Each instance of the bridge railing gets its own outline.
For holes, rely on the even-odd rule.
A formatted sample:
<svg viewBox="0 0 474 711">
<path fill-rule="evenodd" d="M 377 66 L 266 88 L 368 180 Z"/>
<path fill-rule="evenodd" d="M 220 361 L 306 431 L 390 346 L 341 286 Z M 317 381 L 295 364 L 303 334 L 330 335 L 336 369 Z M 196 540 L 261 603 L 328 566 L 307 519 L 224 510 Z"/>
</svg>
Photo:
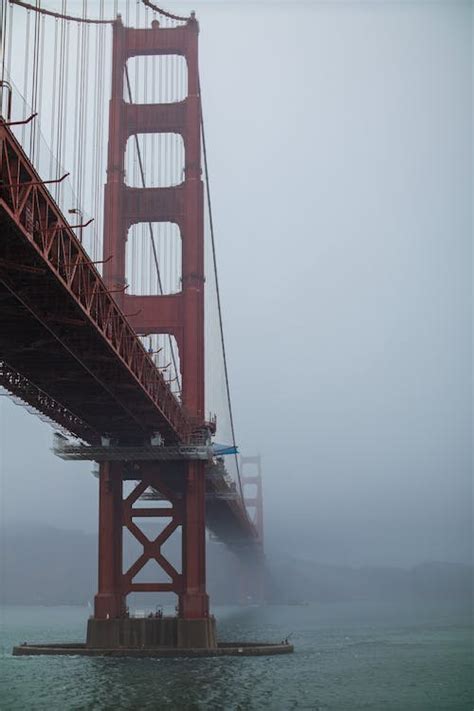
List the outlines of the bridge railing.
<svg viewBox="0 0 474 711">
<path fill-rule="evenodd" d="M 98 253 L 93 242 L 93 230 L 80 226 L 91 221 L 92 217 L 83 206 L 74 190 L 71 178 L 65 167 L 58 161 L 42 131 L 41 117 L 37 115 L 32 118 L 33 112 L 29 104 L 20 92 L 11 78 L 6 74 L 3 87 L 0 85 L 0 102 L 2 118 L 9 124 L 12 132 L 43 181 L 49 181 L 53 180 L 61 182 L 49 183 L 49 191 L 63 213 L 68 219 L 71 225 L 79 225 L 73 228 L 76 235 L 92 258 L 96 258 Z"/>
</svg>

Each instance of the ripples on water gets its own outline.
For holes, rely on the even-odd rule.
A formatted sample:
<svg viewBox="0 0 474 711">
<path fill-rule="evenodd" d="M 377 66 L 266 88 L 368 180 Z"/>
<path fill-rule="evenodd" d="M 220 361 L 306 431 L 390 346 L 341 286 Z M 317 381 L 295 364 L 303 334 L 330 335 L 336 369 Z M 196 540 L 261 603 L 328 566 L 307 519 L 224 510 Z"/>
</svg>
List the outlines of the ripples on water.
<svg viewBox="0 0 474 711">
<path fill-rule="evenodd" d="M 88 610 L 70 607 L 50 608 L 5 608 L 2 613 L 2 655 L 0 677 L 0 707 L 2 711 L 45 710 L 57 711 L 84 710 L 153 709 L 200 710 L 309 709 L 325 711 L 354 711 L 359 708 L 374 711 L 470 711 L 474 709 L 472 673 L 472 620 L 468 609 L 415 607 L 409 604 L 374 604 L 361 602 L 302 606 L 272 606 L 261 608 L 215 608 L 221 640 L 281 640 L 291 633 L 296 650 L 293 655 L 254 658 L 164 659 L 124 659 L 69 657 L 45 657 L 15 658 L 10 655 L 12 645 L 23 642 L 83 640 Z"/>
</svg>

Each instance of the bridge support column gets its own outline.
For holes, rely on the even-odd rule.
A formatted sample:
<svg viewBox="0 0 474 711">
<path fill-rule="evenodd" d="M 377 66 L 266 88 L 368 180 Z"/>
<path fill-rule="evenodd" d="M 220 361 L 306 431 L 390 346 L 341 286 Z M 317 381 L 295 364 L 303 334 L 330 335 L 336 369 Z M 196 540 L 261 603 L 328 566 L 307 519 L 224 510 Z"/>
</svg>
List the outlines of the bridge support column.
<svg viewBox="0 0 474 711">
<path fill-rule="evenodd" d="M 95 598 L 95 618 L 102 619 L 111 619 L 121 617 L 125 609 L 125 599 L 121 588 L 122 574 L 122 465 L 118 463 L 105 462 L 100 465 L 99 504 L 99 544 L 98 567 L 98 592 Z"/>
<path fill-rule="evenodd" d="M 185 512 L 182 539 L 182 555 L 184 588 L 179 598 L 179 614 L 181 618 L 190 619 L 200 619 L 207 618 L 209 614 L 209 600 L 206 590 L 205 532 L 205 474 L 204 463 L 199 461 L 192 461 L 187 464 L 185 480 Z"/>
</svg>

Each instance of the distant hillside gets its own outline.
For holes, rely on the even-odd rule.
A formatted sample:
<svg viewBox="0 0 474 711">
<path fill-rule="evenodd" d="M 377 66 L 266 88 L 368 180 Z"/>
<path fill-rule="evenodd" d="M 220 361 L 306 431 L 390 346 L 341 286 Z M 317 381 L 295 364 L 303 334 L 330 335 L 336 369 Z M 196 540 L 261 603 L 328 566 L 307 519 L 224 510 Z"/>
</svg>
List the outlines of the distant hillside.
<svg viewBox="0 0 474 711">
<path fill-rule="evenodd" d="M 269 602 L 328 601 L 345 601 L 357 599 L 377 600 L 413 597 L 427 600 L 470 600 L 473 588 L 473 570 L 471 566 L 438 562 L 423 563 L 410 570 L 387 567 L 364 567 L 356 568 L 318 564 L 317 562 L 288 557 L 274 557 L 270 551 L 267 555 L 266 576 L 267 597 Z M 26 525 L 6 527 L 2 532 L 0 576 L 0 599 L 5 604 L 76 604 L 83 605 L 92 600 L 96 590 L 97 570 L 97 540 L 95 535 L 74 531 L 59 530 L 51 527 Z M 223 545 L 210 543 L 207 550 L 208 590 L 214 603 L 239 603 L 239 583 L 240 565 Z M 165 552 L 172 561 L 179 557 L 178 542 Z M 125 543 L 125 558 L 131 561 L 131 551 Z M 175 599 L 170 595 L 168 603 Z"/>
<path fill-rule="evenodd" d="M 409 570 L 391 567 L 364 567 L 356 568 L 337 566 L 321 565 L 311 561 L 289 559 L 276 564 L 269 561 L 268 571 L 269 581 L 268 589 L 270 598 L 276 600 L 303 601 L 345 601 L 357 599 L 375 600 L 409 598 L 418 598 L 428 600 L 472 600 L 474 570 L 472 566 L 447 563 L 431 562 L 423 563 Z"/>
<path fill-rule="evenodd" d="M 2 602 L 14 604 L 77 604 L 84 605 L 92 598 L 97 578 L 96 566 L 97 544 L 96 536 L 75 531 L 60 530 L 45 526 L 27 526 L 10 526 L 2 531 L 2 558 L 0 570 L 0 597 Z"/>
</svg>

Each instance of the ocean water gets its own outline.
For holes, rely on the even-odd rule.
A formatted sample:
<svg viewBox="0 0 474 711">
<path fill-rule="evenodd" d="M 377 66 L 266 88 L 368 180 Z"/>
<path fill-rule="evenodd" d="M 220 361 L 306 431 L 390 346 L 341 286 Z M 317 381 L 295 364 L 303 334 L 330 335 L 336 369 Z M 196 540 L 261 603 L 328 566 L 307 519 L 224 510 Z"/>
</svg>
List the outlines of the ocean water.
<svg viewBox="0 0 474 711">
<path fill-rule="evenodd" d="M 472 614 L 468 606 L 354 602 L 348 603 L 215 609 L 220 640 L 281 640 L 290 634 L 296 650 L 292 655 L 252 658 L 164 659 L 126 659 L 71 657 L 12 657 L 12 645 L 23 642 L 82 641 L 89 609 L 74 607 L 5 607 L 2 611 L 2 655 L 0 661 L 0 708 L 4 711 L 36 710 L 61 711 L 77 710 L 162 709 L 193 710 L 311 709 L 325 711 L 354 711 L 360 709 L 378 711 L 474 711 Z"/>
</svg>

